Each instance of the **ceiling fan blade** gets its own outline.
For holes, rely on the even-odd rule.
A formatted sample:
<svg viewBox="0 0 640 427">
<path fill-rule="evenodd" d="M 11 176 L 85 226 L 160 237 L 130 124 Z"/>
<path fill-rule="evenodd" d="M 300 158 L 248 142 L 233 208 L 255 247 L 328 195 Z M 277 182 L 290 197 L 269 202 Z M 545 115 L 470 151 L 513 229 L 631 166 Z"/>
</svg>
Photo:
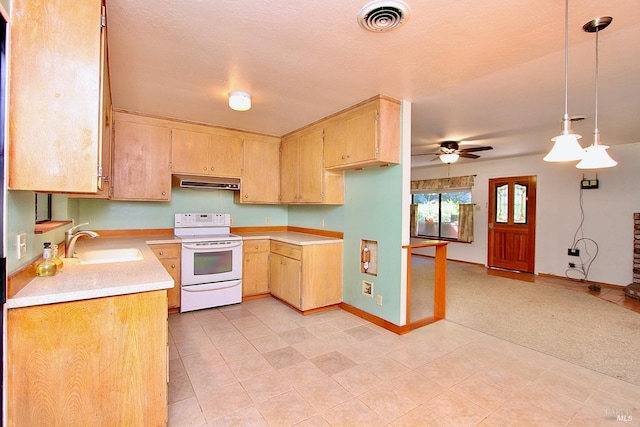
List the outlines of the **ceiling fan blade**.
<svg viewBox="0 0 640 427">
<path fill-rule="evenodd" d="M 494 148 L 490 146 L 481 146 L 479 147 L 475 147 L 465 148 L 458 150 L 461 153 L 466 153 L 482 151 L 491 150 Z"/>
<path fill-rule="evenodd" d="M 411 154 L 412 157 L 421 156 L 437 156 L 441 153 L 437 152 L 439 153 L 423 153 Z"/>
<path fill-rule="evenodd" d="M 473 154 L 466 152 L 461 152 L 459 153 L 460 157 L 461 157 L 473 159 L 479 158 L 481 156 Z"/>
</svg>

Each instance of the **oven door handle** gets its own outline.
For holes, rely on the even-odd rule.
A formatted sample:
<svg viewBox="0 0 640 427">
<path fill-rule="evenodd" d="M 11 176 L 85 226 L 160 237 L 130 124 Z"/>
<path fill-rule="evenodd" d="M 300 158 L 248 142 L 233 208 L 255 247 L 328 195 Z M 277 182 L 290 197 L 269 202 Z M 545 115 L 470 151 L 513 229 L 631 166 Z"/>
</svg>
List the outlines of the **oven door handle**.
<svg viewBox="0 0 640 427">
<path fill-rule="evenodd" d="M 206 292 L 214 290 L 220 290 L 234 287 L 240 285 L 242 281 L 240 280 L 234 280 L 226 282 L 224 286 L 220 286 L 220 282 L 216 283 L 213 283 L 209 285 L 205 284 L 199 285 L 184 285 L 181 287 L 182 291 L 189 292 Z"/>
<path fill-rule="evenodd" d="M 209 247 L 187 244 L 189 243 L 183 243 L 182 246 L 184 249 L 188 249 L 197 252 L 201 252 L 224 251 L 233 248 L 237 247 L 242 246 L 242 241 L 237 241 L 239 242 L 234 242 L 230 244 L 222 246 L 221 245 L 217 245 Z"/>
</svg>

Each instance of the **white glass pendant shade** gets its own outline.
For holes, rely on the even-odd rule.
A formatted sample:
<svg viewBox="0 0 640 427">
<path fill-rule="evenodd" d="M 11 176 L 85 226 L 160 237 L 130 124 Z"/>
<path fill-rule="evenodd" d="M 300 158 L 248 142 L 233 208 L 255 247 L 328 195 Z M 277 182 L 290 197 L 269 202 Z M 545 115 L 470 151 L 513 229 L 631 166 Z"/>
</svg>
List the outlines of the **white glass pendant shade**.
<svg viewBox="0 0 640 427">
<path fill-rule="evenodd" d="M 229 107 L 234 110 L 239 111 L 248 111 L 251 107 L 251 97 L 248 93 L 244 92 L 231 92 L 229 95 Z"/>
<path fill-rule="evenodd" d="M 581 136 L 576 134 L 562 134 L 551 139 L 555 142 L 551 150 L 543 159 L 544 161 L 551 162 L 564 162 L 580 160 L 584 157 L 584 151 L 578 141 Z"/>
<path fill-rule="evenodd" d="M 607 150 L 610 146 L 602 145 L 599 140 L 599 133 L 594 134 L 594 144 L 584 149 L 584 158 L 575 166 L 579 169 L 597 169 L 617 166 L 617 161 L 613 160 L 608 153 Z"/>
<path fill-rule="evenodd" d="M 455 153 L 451 153 L 447 154 L 441 154 L 439 157 L 442 162 L 448 164 L 453 163 L 458 160 L 459 156 L 459 154 Z"/>
</svg>

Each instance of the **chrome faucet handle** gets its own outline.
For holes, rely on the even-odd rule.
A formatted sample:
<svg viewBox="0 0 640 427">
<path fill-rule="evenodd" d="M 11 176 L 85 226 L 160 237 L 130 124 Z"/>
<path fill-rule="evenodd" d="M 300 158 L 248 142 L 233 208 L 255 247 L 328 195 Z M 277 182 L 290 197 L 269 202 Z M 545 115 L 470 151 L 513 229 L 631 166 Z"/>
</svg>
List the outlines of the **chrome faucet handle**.
<svg viewBox="0 0 640 427">
<path fill-rule="evenodd" d="M 80 227 L 89 224 L 89 222 L 85 222 L 87 223 L 82 223 L 72 227 L 64 233 L 70 236 L 73 235 L 76 230 Z"/>
</svg>

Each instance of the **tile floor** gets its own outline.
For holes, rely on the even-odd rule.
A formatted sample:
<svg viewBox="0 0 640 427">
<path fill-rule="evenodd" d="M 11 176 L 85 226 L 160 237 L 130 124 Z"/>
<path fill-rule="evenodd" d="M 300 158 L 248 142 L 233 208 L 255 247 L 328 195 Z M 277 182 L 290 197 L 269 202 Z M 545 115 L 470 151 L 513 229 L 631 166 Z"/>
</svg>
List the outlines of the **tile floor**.
<svg viewBox="0 0 640 427">
<path fill-rule="evenodd" d="M 274 299 L 266 298 L 231 306 L 169 316 L 170 348 L 169 426 L 466 426 L 588 426 L 611 425 L 640 426 L 640 387 L 604 375 L 455 324 L 445 320 L 399 336 L 339 309 L 303 316 Z"/>
</svg>

